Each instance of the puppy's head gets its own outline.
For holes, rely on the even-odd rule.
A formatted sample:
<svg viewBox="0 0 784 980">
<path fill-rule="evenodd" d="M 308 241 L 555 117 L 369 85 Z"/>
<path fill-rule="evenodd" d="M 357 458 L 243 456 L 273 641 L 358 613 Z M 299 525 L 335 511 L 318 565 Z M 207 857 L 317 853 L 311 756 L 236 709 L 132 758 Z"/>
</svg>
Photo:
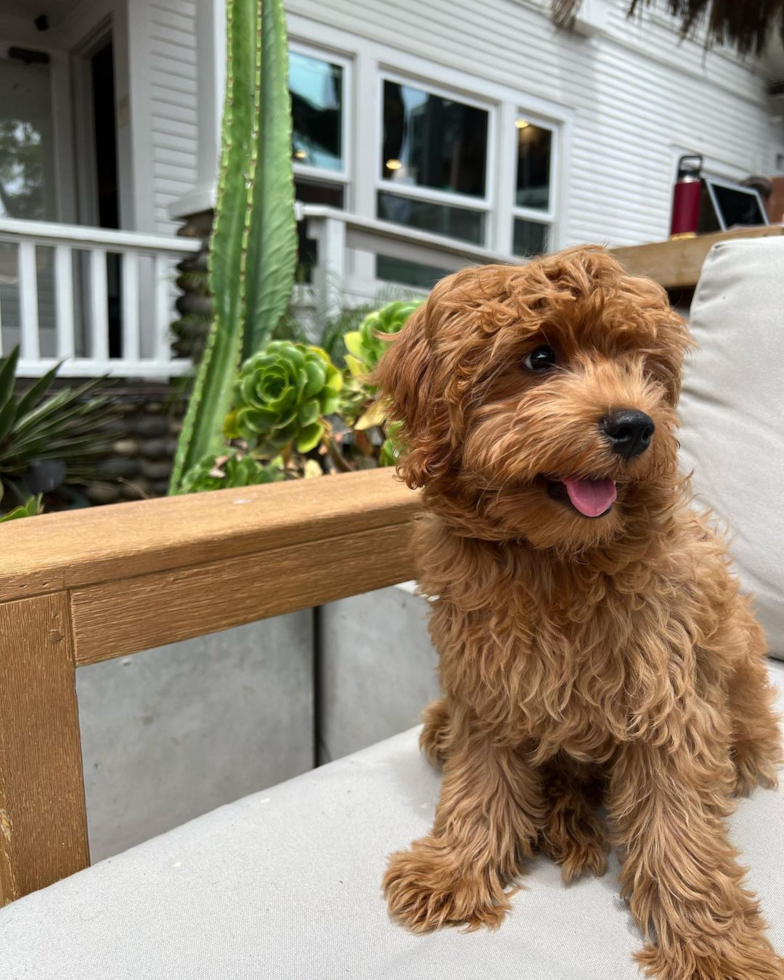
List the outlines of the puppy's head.
<svg viewBox="0 0 784 980">
<path fill-rule="evenodd" d="M 463 534 L 497 540 L 527 539 L 535 547 L 572 551 L 613 541 L 672 499 L 677 481 L 676 409 L 683 356 L 690 342 L 683 320 L 671 309 L 664 291 L 651 281 L 627 276 L 616 260 L 600 247 L 571 249 L 519 267 L 490 266 L 463 270 L 439 282 L 425 305 L 415 312 L 381 361 L 375 379 L 392 404 L 392 415 L 403 423 L 404 454 L 398 468 L 409 485 L 424 487 L 427 502 Z"/>
</svg>

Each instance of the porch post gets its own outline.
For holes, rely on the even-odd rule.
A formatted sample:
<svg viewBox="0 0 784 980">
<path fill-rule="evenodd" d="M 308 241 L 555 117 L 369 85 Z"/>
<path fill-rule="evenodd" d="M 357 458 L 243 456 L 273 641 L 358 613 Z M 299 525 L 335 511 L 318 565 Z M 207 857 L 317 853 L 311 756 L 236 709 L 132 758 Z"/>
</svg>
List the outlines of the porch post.
<svg viewBox="0 0 784 980">
<path fill-rule="evenodd" d="M 315 294 L 316 321 L 320 329 L 324 327 L 328 321 L 340 315 L 342 309 L 346 275 L 346 226 L 342 217 L 328 216 L 309 218 L 307 224 L 307 234 L 317 241 L 317 261 L 313 271 L 313 282 Z"/>
</svg>

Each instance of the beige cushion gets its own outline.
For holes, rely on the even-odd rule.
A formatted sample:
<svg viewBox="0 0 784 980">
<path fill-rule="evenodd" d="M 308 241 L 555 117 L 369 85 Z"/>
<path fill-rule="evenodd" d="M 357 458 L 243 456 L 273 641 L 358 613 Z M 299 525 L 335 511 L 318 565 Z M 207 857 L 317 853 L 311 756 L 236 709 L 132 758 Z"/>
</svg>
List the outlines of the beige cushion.
<svg viewBox="0 0 784 980">
<path fill-rule="evenodd" d="M 774 655 L 784 658 L 784 237 L 730 241 L 714 245 L 704 265 L 691 312 L 692 331 L 699 348 L 688 361 L 681 404 L 683 466 L 694 469 L 694 487 L 701 500 L 732 526 L 731 550 L 745 591 L 753 593 Z"/>
<path fill-rule="evenodd" d="M 387 854 L 430 830 L 441 778 L 418 753 L 416 729 L 281 785 L 220 809 L 0 910 L 0 979 L 7 980 L 399 980 L 641 980 L 631 955 L 641 944 L 640 935 L 618 891 L 616 859 L 605 877 L 563 886 L 557 866 L 544 857 L 536 859 L 500 931 L 465 934 L 453 928 L 420 938 L 390 923 L 379 887 Z M 759 789 L 741 803 L 732 820 L 732 837 L 750 868 L 750 885 L 759 893 L 775 947 L 784 952 L 784 793 Z M 780 687 L 784 709 L 784 664 L 770 668 Z"/>
</svg>

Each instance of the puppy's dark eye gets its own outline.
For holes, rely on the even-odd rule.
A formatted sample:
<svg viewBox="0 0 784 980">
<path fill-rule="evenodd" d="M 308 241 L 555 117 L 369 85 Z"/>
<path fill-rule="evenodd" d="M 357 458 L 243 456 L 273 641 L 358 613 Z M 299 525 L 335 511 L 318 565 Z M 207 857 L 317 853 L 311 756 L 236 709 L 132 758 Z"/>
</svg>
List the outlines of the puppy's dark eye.
<svg viewBox="0 0 784 980">
<path fill-rule="evenodd" d="M 533 350 L 525 359 L 524 364 L 530 370 L 536 373 L 543 373 L 550 370 L 554 367 L 556 360 L 554 351 L 549 346 L 543 345 Z"/>
</svg>

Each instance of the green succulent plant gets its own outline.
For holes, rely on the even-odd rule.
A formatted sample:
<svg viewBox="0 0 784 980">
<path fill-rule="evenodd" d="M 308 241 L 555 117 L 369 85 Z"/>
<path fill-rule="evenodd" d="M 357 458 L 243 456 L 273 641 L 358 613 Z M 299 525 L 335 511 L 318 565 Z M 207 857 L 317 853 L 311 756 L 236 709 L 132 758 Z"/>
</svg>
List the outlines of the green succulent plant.
<svg viewBox="0 0 784 980">
<path fill-rule="evenodd" d="M 381 336 L 396 334 L 403 326 L 409 317 L 425 300 L 398 300 L 388 303 L 379 309 L 368 314 L 361 323 L 359 330 L 346 333 L 344 339 L 346 347 L 349 352 L 345 360 L 353 376 L 365 375 L 376 366 L 387 346 Z"/>
<path fill-rule="evenodd" d="M 325 430 L 323 417 L 336 411 L 343 382 L 340 373 L 323 350 L 317 347 L 281 340 L 270 342 L 263 351 L 251 356 L 243 365 L 235 389 L 235 409 L 227 419 L 225 433 L 228 438 L 245 438 L 251 449 L 258 449 L 262 452 L 276 453 L 293 446 L 301 453 L 309 452 L 320 442 Z"/>
<path fill-rule="evenodd" d="M 88 501 L 72 491 L 75 485 L 84 485 L 100 478 L 100 463 L 111 445 L 111 431 L 107 424 L 112 418 L 109 397 L 88 397 L 104 379 L 96 379 L 77 387 L 50 392 L 59 364 L 30 385 L 27 390 L 17 396 L 15 372 L 20 350 L 16 346 L 6 359 L 0 359 L 0 510 L 25 506 L 39 494 L 47 494 L 47 502 L 53 502 L 52 494 L 64 495 L 71 504 L 75 498 L 84 505 Z"/>
<path fill-rule="evenodd" d="M 282 460 L 277 458 L 265 464 L 246 454 L 227 446 L 223 452 L 217 456 L 210 454 L 185 474 L 179 492 L 181 494 L 231 488 L 236 488 L 278 482 L 285 478 Z"/>
</svg>

